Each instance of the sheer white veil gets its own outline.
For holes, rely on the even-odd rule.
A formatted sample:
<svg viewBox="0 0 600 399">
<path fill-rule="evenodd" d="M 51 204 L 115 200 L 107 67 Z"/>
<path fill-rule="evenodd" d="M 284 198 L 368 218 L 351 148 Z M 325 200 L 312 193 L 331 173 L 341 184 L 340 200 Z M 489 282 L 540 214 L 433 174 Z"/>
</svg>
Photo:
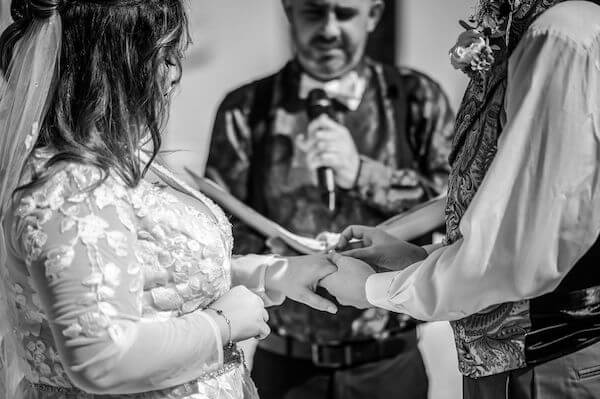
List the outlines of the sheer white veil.
<svg viewBox="0 0 600 399">
<path fill-rule="evenodd" d="M 25 370 L 17 337 L 20 330 L 14 301 L 10 294 L 9 264 L 7 264 L 6 215 L 9 211 L 13 192 L 18 186 L 23 167 L 37 140 L 47 107 L 53 96 L 54 79 L 57 72 L 61 46 L 62 32 L 61 19 L 57 11 L 46 18 L 33 18 L 29 21 L 25 32 L 15 46 L 9 67 L 0 83 L 0 394 L 0 398 L 23 399 L 23 393 L 18 391 L 19 384 L 25 375 Z"/>
</svg>

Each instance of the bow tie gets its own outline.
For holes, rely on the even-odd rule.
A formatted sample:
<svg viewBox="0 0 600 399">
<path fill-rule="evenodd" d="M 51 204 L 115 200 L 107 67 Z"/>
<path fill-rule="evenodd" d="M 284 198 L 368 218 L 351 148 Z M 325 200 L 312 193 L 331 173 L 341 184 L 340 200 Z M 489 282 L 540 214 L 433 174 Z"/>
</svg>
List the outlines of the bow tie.
<svg viewBox="0 0 600 399">
<path fill-rule="evenodd" d="M 359 106 L 366 88 L 367 84 L 365 79 L 359 76 L 358 72 L 352 71 L 341 78 L 325 82 L 319 81 L 304 73 L 301 76 L 299 92 L 299 98 L 303 100 L 307 98 L 311 90 L 316 89 L 323 89 L 331 99 L 334 99 L 345 106 L 351 111 L 355 111 Z"/>
</svg>

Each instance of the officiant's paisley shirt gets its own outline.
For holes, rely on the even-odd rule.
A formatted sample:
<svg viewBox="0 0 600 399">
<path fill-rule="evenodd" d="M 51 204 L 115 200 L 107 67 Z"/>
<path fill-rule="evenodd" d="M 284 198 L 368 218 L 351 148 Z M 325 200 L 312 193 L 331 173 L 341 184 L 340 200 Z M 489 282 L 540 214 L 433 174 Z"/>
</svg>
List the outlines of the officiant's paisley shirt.
<svg viewBox="0 0 600 399">
<path fill-rule="evenodd" d="M 302 141 L 308 122 L 304 102 L 298 97 L 301 73 L 297 62 L 291 62 L 275 75 L 244 86 L 227 95 L 219 108 L 214 126 L 207 171 L 208 175 L 226 185 L 233 194 L 266 216 L 295 233 L 311 237 L 325 231 L 339 232 L 351 224 L 374 225 L 444 191 L 449 170 L 447 159 L 451 148 L 453 116 L 446 96 L 438 84 L 424 74 L 405 68 L 387 67 L 367 59 L 356 71 L 368 82 L 359 107 L 352 112 L 334 100 L 337 120 L 349 129 L 363 162 L 354 189 L 337 191 L 337 211 L 331 215 L 322 199 L 313 170 L 308 167 Z M 270 311 L 273 331 L 291 335 L 298 339 L 323 342 L 358 339 L 404 327 L 408 321 L 405 316 L 372 309 L 365 312 L 342 306 L 336 316 L 332 317 L 287 300 L 282 307 Z M 238 224 L 234 224 L 235 244 L 234 252 L 240 254 L 265 251 L 264 239 Z"/>
</svg>

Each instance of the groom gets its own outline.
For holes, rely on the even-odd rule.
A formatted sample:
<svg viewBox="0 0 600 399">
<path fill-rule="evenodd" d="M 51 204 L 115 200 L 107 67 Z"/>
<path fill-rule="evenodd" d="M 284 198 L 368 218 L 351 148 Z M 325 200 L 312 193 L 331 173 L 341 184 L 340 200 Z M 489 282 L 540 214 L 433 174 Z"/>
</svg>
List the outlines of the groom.
<svg viewBox="0 0 600 399">
<path fill-rule="evenodd" d="M 447 203 L 447 246 L 423 248 L 399 241 L 377 229 L 355 226 L 345 231 L 338 247 L 343 252 L 352 238 L 359 238 L 368 245 L 331 256 L 339 271 L 321 282 L 342 303 L 364 308 L 373 306 L 408 314 L 420 320 L 450 320 L 454 329 L 461 371 L 464 376 L 464 399 L 528 399 L 532 398 L 591 399 L 600 397 L 600 193 L 600 6 L 591 1 L 536 0 L 524 2 L 500 0 L 492 8 L 489 1 L 482 1 L 475 17 L 476 26 L 462 35 L 452 54 L 452 63 L 472 77 L 458 117 Z M 401 271 L 377 274 L 360 258 L 373 265 Z"/>
</svg>

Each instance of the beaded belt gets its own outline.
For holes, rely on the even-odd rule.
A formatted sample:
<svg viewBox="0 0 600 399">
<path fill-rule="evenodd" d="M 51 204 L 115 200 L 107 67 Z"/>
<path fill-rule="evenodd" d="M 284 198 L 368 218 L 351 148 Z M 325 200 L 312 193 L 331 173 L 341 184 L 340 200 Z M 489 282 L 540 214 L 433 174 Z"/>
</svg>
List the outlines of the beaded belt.
<svg viewBox="0 0 600 399">
<path fill-rule="evenodd" d="M 160 392 L 160 397 L 169 397 L 169 392 L 177 392 L 178 395 L 184 394 L 189 395 L 197 393 L 196 385 L 205 381 L 215 379 L 236 369 L 245 363 L 244 355 L 241 349 L 234 347 L 224 349 L 224 366 L 217 370 L 203 374 L 197 379 L 181 385 L 160 390 L 137 394 L 127 395 L 135 398 L 153 397 L 152 395 Z M 80 399 L 88 397 L 93 398 L 110 397 L 113 395 L 93 395 L 74 387 L 63 387 L 37 383 L 27 382 L 35 391 L 44 392 L 63 393 L 69 396 Z"/>
</svg>

